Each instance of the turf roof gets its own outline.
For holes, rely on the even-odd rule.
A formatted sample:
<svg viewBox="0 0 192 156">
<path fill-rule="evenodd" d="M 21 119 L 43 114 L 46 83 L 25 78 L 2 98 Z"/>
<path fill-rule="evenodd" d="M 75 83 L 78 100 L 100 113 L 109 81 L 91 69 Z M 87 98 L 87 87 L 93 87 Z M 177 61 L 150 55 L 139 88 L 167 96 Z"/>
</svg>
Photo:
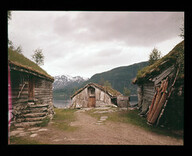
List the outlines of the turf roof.
<svg viewBox="0 0 192 156">
<path fill-rule="evenodd" d="M 114 89 L 110 87 L 104 86 L 98 85 L 100 84 L 92 83 L 93 82 L 89 83 L 82 88 L 81 88 L 74 93 L 71 97 L 71 99 L 76 95 L 80 93 L 81 91 L 90 86 L 96 86 L 94 87 L 98 88 L 108 94 L 112 97 L 122 95 L 121 93 Z"/>
<path fill-rule="evenodd" d="M 157 61 L 153 64 L 146 67 L 145 67 L 139 71 L 138 72 L 136 77 L 137 78 L 133 80 L 133 83 L 135 83 L 139 84 L 144 82 L 150 78 L 148 77 L 152 77 L 156 75 L 157 75 L 165 69 L 166 69 L 172 65 L 176 65 L 176 63 L 178 59 L 179 58 L 181 53 L 184 53 L 184 40 L 178 44 L 166 55 Z M 179 78 L 183 78 L 184 76 L 184 71 L 181 71 L 179 75 Z"/>
<path fill-rule="evenodd" d="M 9 63 L 13 64 L 17 66 L 21 67 L 34 72 L 44 76 L 52 80 L 53 80 L 55 79 L 51 76 L 44 70 L 35 63 L 27 58 L 22 54 L 17 53 L 19 52 L 14 51 L 9 48 L 8 49 L 8 57 Z"/>
</svg>

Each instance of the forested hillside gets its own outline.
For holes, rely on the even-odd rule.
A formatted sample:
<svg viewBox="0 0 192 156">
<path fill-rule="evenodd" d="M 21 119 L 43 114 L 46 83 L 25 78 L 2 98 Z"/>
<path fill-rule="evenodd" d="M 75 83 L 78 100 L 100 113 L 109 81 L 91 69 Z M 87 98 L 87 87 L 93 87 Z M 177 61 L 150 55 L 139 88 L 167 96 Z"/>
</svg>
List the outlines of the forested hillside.
<svg viewBox="0 0 192 156">
<path fill-rule="evenodd" d="M 87 81 L 83 83 L 93 82 L 98 83 L 100 84 L 104 82 L 102 81 L 109 81 L 111 84 L 113 88 L 117 90 L 123 94 L 124 87 L 128 88 L 131 92 L 131 96 L 132 95 L 137 93 L 137 86 L 132 84 L 132 80 L 136 77 L 137 73 L 137 71 L 148 65 L 148 62 L 140 62 L 142 63 L 137 63 L 129 66 L 125 66 L 112 69 L 113 70 L 108 71 L 93 75 L 88 81 Z"/>
</svg>

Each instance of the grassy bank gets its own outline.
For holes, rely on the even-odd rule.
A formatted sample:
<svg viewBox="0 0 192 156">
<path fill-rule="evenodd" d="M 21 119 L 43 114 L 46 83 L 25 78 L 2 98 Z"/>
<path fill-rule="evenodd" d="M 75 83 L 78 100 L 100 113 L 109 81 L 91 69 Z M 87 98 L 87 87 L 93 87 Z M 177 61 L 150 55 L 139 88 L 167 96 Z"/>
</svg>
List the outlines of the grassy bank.
<svg viewBox="0 0 192 156">
<path fill-rule="evenodd" d="M 53 126 L 58 129 L 60 130 L 69 131 L 73 131 L 77 129 L 77 127 L 71 126 L 70 125 L 71 122 L 75 121 L 75 119 L 74 112 L 77 110 L 71 109 L 64 109 L 54 108 L 54 110 L 56 114 L 54 116 L 52 121 L 53 121 L 52 127 Z"/>
<path fill-rule="evenodd" d="M 165 126 L 164 128 L 162 127 L 151 126 L 147 124 L 146 119 L 146 118 L 141 117 L 138 115 L 139 111 L 137 110 L 135 110 L 119 111 L 112 113 L 105 113 L 103 114 L 93 113 L 97 110 L 91 109 L 93 110 L 88 111 L 88 114 L 98 119 L 102 116 L 105 115 L 109 116 L 108 117 L 108 121 L 119 122 L 126 123 L 130 123 L 140 127 L 148 131 L 163 135 L 164 135 L 177 138 L 181 138 L 184 136 L 181 134 L 177 134 L 174 129 L 167 129 Z"/>
</svg>

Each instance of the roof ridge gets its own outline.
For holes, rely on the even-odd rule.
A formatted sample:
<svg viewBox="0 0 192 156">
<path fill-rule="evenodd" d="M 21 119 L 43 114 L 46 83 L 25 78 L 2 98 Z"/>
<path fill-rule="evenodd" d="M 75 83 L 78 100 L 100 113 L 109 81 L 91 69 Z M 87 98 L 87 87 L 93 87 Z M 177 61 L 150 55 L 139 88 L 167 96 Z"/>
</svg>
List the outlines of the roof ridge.
<svg viewBox="0 0 192 156">
<path fill-rule="evenodd" d="M 98 84 L 96 83 L 90 82 L 83 87 L 76 91 L 71 97 L 71 99 L 76 95 L 78 94 L 83 90 L 90 85 L 94 85 L 96 87 L 100 89 L 106 93 L 110 96 L 112 97 L 114 96 L 123 95 L 118 91 L 116 90 L 111 87 L 110 88 L 111 89 L 117 93 L 119 95 L 114 94 L 109 91 L 109 88 L 108 89 L 107 86 L 104 86 Z M 107 88 L 105 89 L 105 87 Z"/>
</svg>

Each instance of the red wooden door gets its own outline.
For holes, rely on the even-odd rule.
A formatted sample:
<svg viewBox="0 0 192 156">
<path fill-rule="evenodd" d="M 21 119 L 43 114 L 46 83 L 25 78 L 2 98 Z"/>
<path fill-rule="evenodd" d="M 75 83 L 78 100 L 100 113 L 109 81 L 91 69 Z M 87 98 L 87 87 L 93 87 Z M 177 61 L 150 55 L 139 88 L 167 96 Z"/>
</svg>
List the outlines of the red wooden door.
<svg viewBox="0 0 192 156">
<path fill-rule="evenodd" d="M 89 97 L 88 107 L 95 107 L 96 99 L 95 101 L 95 96 L 91 96 L 93 97 Z"/>
<path fill-rule="evenodd" d="M 33 77 L 30 77 L 29 80 L 28 95 L 28 99 L 29 101 L 33 101 L 34 99 L 34 81 Z"/>
</svg>

